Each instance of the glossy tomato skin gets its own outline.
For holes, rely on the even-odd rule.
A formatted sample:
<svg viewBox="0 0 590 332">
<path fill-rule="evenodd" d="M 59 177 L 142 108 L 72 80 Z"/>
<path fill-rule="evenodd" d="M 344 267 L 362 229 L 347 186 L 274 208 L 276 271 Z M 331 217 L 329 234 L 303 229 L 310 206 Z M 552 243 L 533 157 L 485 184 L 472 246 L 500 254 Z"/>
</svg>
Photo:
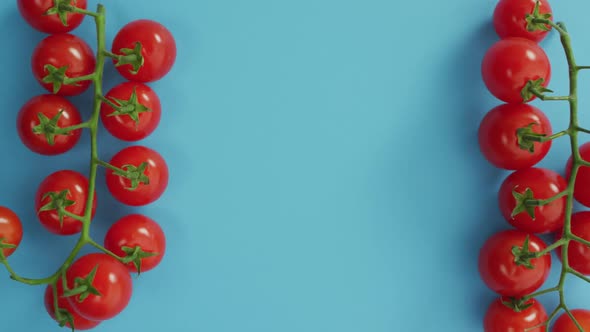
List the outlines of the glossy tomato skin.
<svg viewBox="0 0 590 332">
<path fill-rule="evenodd" d="M 22 223 L 20 219 L 16 213 L 10 209 L 4 206 L 0 206 L 0 238 L 4 240 L 2 242 L 5 244 L 9 244 L 14 245 L 17 247 L 19 246 L 22 240 L 23 236 L 23 232 Z M 5 248 L 3 251 L 5 258 L 7 258 L 14 253 L 17 248 Z"/>
<path fill-rule="evenodd" d="M 540 327 L 533 329 L 529 329 L 543 323 L 547 320 L 548 316 L 545 309 L 542 304 L 533 298 L 526 303 L 531 305 L 527 309 L 517 312 L 503 304 L 503 300 L 508 301 L 508 299 L 497 298 L 491 303 L 486 312 L 484 318 L 484 332 L 508 332 L 523 331 L 536 332 L 546 332 L 545 326 Z"/>
<path fill-rule="evenodd" d="M 127 254 L 120 248 L 125 247 L 134 248 L 138 246 L 141 247 L 142 251 L 148 253 L 157 253 L 157 255 L 141 259 L 141 273 L 146 272 L 153 269 L 160 263 L 164 256 L 166 248 L 166 239 L 162 228 L 152 219 L 140 214 L 132 214 L 123 217 L 113 224 L 107 232 L 104 242 L 104 247 L 121 257 Z M 130 272 L 138 272 L 133 262 L 126 265 Z"/>
<path fill-rule="evenodd" d="M 551 64 L 544 50 L 536 43 L 528 39 L 512 37 L 504 39 L 498 41 L 488 49 L 483 59 L 481 69 L 483 80 L 487 88 L 496 98 L 507 103 L 521 103 L 530 101 L 534 99 L 533 97 L 526 101 L 522 99 L 521 92 L 529 80 L 544 79 L 542 86 L 546 87 L 550 83 L 551 75 Z"/>
<path fill-rule="evenodd" d="M 526 267 L 515 263 L 512 251 L 513 246 L 522 247 L 528 234 L 529 238 L 529 251 L 533 252 L 537 252 L 546 248 L 546 244 L 538 237 L 533 234 L 517 230 L 512 229 L 498 232 L 486 240 L 479 253 L 478 268 L 482 281 L 493 291 L 502 296 L 522 297 L 535 291 L 545 282 L 549 274 L 551 266 L 551 255 L 545 255 L 539 258 L 531 259 L 532 269 Z"/>
<path fill-rule="evenodd" d="M 570 241 L 568 248 L 568 262 L 571 268 L 585 275 L 590 275 L 590 248 L 575 241 Z M 580 212 L 573 213 L 571 217 L 571 230 L 573 234 L 590 241 L 590 211 L 578 211 Z M 557 255 L 560 260 L 562 259 L 562 254 L 561 250 L 556 250 Z M 559 232 L 555 234 L 557 240 L 562 236 Z"/>
<path fill-rule="evenodd" d="M 519 37 L 528 39 L 534 42 L 538 43 L 544 39 L 549 31 L 538 30 L 534 31 L 527 31 L 526 15 L 533 13 L 537 0 L 500 0 L 496 5 L 493 16 L 493 22 L 495 30 L 500 38 Z M 552 14 L 552 10 L 549 4 L 546 0 L 540 0 L 539 14 Z M 551 16 L 549 19 L 554 20 Z"/>
<path fill-rule="evenodd" d="M 566 202 L 567 198 L 565 196 L 545 205 L 535 207 L 535 219 L 531 218 L 525 211 L 511 218 L 511 214 L 516 205 L 516 200 L 513 195 L 513 190 L 521 194 L 525 192 L 527 188 L 531 189 L 535 199 L 547 199 L 552 197 L 567 189 L 567 183 L 565 179 L 556 172 L 548 169 L 540 168 L 528 168 L 516 171 L 511 174 L 505 179 L 501 185 L 498 193 L 499 207 L 503 216 L 510 224 L 516 228 L 527 232 L 543 234 L 556 231 L 563 226 L 566 209 Z"/>
<path fill-rule="evenodd" d="M 136 189 L 130 190 L 132 183 L 128 178 L 115 174 L 110 168 L 106 172 L 106 183 L 109 191 L 115 199 L 124 204 L 132 206 L 142 206 L 155 202 L 164 192 L 168 185 L 169 175 L 168 167 L 162 156 L 154 150 L 144 146 L 135 145 L 125 148 L 120 151 L 111 159 L 110 164 L 118 168 L 122 168 L 126 165 L 131 165 L 138 167 L 145 161 L 148 165 L 143 174 L 149 178 L 149 184 L 140 183 Z"/>
<path fill-rule="evenodd" d="M 534 152 L 522 149 L 518 143 L 518 137 L 516 133 L 518 129 L 527 127 L 532 124 L 531 129 L 534 133 L 552 135 L 552 129 L 550 121 L 542 111 L 532 105 L 526 104 L 503 104 L 495 107 L 487 113 L 481 121 L 478 133 L 478 138 L 480 150 L 485 158 L 493 165 L 498 168 L 509 170 L 516 170 L 531 167 L 535 165 L 543 159 L 548 153 L 552 144 L 551 140 L 542 143 L 538 142 L 534 142 Z"/>
<path fill-rule="evenodd" d="M 176 59 L 176 55 L 177 51 L 175 39 L 169 30 L 164 26 L 156 21 L 144 19 L 140 19 L 128 23 L 118 32 L 114 38 L 112 46 L 112 53 L 122 55 L 121 49 L 133 49 L 138 41 L 142 46 L 142 55 L 144 59 L 144 63 L 136 75 L 130 72 L 134 68 L 128 64 L 118 66 L 117 69 L 122 76 L 128 80 L 145 83 L 156 81 L 164 77 L 172 68 Z"/>
<path fill-rule="evenodd" d="M 55 34 L 47 37 L 40 42 L 34 50 L 31 60 L 31 65 L 33 73 L 37 81 L 48 91 L 53 93 L 53 84 L 42 82 L 43 78 L 50 73 L 45 69 L 45 65 L 49 64 L 58 69 L 67 65 L 66 76 L 70 78 L 79 77 L 92 74 L 95 68 L 96 60 L 92 50 L 88 44 L 80 38 L 71 34 Z M 87 90 L 92 81 L 83 81 L 76 84 L 62 85 L 56 94 L 63 96 L 71 96 L 78 95 Z"/>
<path fill-rule="evenodd" d="M 102 103 L 101 110 L 101 119 L 104 126 L 109 133 L 120 140 L 127 141 L 138 141 L 147 137 L 156 129 L 160 121 L 161 115 L 161 104 L 159 98 L 153 89 L 143 83 L 125 82 L 114 87 L 107 93 L 105 97 L 116 103 L 113 98 L 121 100 L 129 100 L 134 92 L 139 103 L 151 111 L 141 112 L 137 114 L 139 119 L 137 123 L 129 114 L 114 115 L 110 115 L 116 111 L 106 103 Z"/>
<path fill-rule="evenodd" d="M 56 155 L 64 153 L 72 149 L 78 142 L 81 136 L 82 130 L 80 129 L 69 132 L 67 135 L 55 135 L 53 144 L 49 144 L 45 134 L 37 134 L 33 132 L 33 129 L 40 124 L 39 112 L 49 119 L 53 118 L 61 112 L 57 124 L 60 128 L 72 126 L 82 122 L 81 116 L 77 108 L 65 98 L 60 96 L 47 94 L 34 97 L 24 104 L 20 110 L 17 117 L 17 130 L 22 143 L 33 152 L 44 155 Z"/>
<path fill-rule="evenodd" d="M 590 186 L 588 185 L 590 182 L 590 168 L 586 167 L 580 167 L 578 171 L 574 185 L 574 198 L 581 204 L 587 207 L 590 207 Z M 590 161 L 590 141 L 579 146 L 580 155 L 583 160 Z M 566 168 L 565 170 L 568 181 L 570 177 L 572 164 L 572 159 L 571 155 L 566 164 Z"/>
<path fill-rule="evenodd" d="M 58 193 L 65 190 L 70 191 L 65 197 L 75 203 L 66 207 L 66 211 L 78 215 L 82 216 L 84 213 L 88 196 L 88 180 L 84 175 L 76 171 L 70 170 L 61 170 L 50 174 L 40 183 L 35 196 L 35 210 L 37 211 L 51 201 L 50 197 L 42 198 L 48 193 L 53 192 Z M 38 217 L 42 225 L 49 231 L 54 234 L 63 235 L 71 235 L 79 233 L 82 229 L 82 223 L 68 216 L 64 216 L 61 227 L 58 211 L 54 209 L 49 211 L 42 211 L 38 213 Z M 96 195 L 95 193 L 92 208 L 91 217 L 94 217 L 96 209 Z"/>
<path fill-rule="evenodd" d="M 567 314 L 568 313 L 563 312 L 555 321 L 553 327 L 552 332 L 579 332 L 579 330 L 571 319 Z M 590 310 L 582 309 L 572 309 L 571 312 L 577 321 L 585 331 L 590 331 Z"/>
<path fill-rule="evenodd" d="M 92 253 L 81 257 L 72 264 L 66 273 L 68 288 L 73 289 L 75 286 L 75 278 L 86 278 L 96 266 L 97 268 L 96 273 L 93 280 L 92 285 L 102 295 L 98 296 L 91 293 L 84 301 L 79 301 L 80 295 L 68 297 L 67 299 L 72 308 L 81 316 L 89 320 L 100 321 L 111 319 L 123 311 L 127 306 L 131 298 L 133 286 L 131 276 L 125 266 L 114 258 L 103 253 Z"/>
<path fill-rule="evenodd" d="M 86 330 L 93 329 L 101 323 L 99 321 L 95 321 L 89 320 L 79 315 L 72 307 L 67 299 L 68 298 L 63 297 L 63 287 L 61 282 L 57 282 L 56 284 L 57 290 L 58 304 L 58 308 L 67 310 L 72 316 L 75 330 Z M 51 285 L 48 285 L 45 290 L 44 297 L 44 302 L 46 310 L 51 317 L 56 320 L 54 301 L 53 289 Z M 66 326 L 71 328 L 70 323 L 66 323 Z"/>
<path fill-rule="evenodd" d="M 49 34 L 67 33 L 75 29 L 83 22 L 85 15 L 78 13 L 67 13 L 66 19 L 67 25 L 64 25 L 57 14 L 45 15 L 45 14 L 49 9 L 54 7 L 54 0 L 17 0 L 17 4 L 20 14 L 29 25 L 38 31 Z M 87 0 L 71 0 L 69 5 L 82 9 L 87 9 Z"/>
</svg>

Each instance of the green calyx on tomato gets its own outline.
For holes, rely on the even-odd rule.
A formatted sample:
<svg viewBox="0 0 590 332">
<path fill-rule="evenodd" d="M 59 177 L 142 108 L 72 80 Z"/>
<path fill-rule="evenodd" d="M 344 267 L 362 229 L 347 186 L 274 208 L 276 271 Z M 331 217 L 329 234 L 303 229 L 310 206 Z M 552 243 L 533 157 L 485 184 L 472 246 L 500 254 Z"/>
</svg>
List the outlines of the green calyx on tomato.
<svg viewBox="0 0 590 332">
<path fill-rule="evenodd" d="M 513 246 L 511 251 L 514 256 L 514 263 L 518 266 L 523 266 L 529 269 L 534 269 L 534 265 L 532 264 L 531 259 L 535 258 L 537 255 L 529 250 L 529 246 L 530 240 L 528 235 L 527 235 L 522 246 Z"/>
<path fill-rule="evenodd" d="M 543 31 L 550 31 L 551 27 L 544 22 L 552 18 L 552 13 L 540 13 L 540 2 L 536 1 L 535 5 L 532 13 L 525 15 L 526 26 L 526 30 L 530 32 Z"/>
<path fill-rule="evenodd" d="M 55 135 L 69 135 L 70 132 L 58 126 L 58 122 L 61 117 L 64 111 L 60 109 L 59 113 L 54 116 L 50 119 L 46 115 L 42 113 L 38 113 L 39 124 L 33 128 L 33 133 L 38 134 L 43 134 L 45 137 L 49 145 L 55 145 Z"/>
<path fill-rule="evenodd" d="M 51 211 L 56 210 L 58 214 L 60 226 L 63 226 L 65 214 L 65 207 L 72 206 L 76 202 L 67 198 L 70 193 L 69 190 L 63 190 L 59 192 L 48 192 L 42 196 L 42 201 L 48 197 L 49 197 L 50 201 L 38 209 L 38 213 L 45 211 Z"/>
<path fill-rule="evenodd" d="M 521 92 L 522 99 L 525 101 L 531 100 L 535 96 L 543 99 L 546 92 L 554 92 L 544 86 L 545 80 L 541 78 L 534 80 L 530 80 L 526 83 Z"/>
<path fill-rule="evenodd" d="M 516 136 L 517 134 L 517 140 L 518 146 L 522 149 L 530 152 L 531 153 L 535 153 L 535 142 L 542 142 L 547 135 L 545 134 L 540 134 L 533 131 L 532 127 L 538 125 L 537 123 L 532 123 L 524 127 L 517 129 Z"/>
<path fill-rule="evenodd" d="M 124 100 L 113 97 L 110 97 L 115 103 L 109 102 L 109 104 L 115 111 L 105 116 L 108 117 L 126 115 L 130 117 L 134 121 L 136 126 L 140 123 L 139 114 L 145 112 L 151 112 L 152 110 L 139 102 L 135 86 L 128 100 Z"/>
<path fill-rule="evenodd" d="M 90 295 L 102 296 L 97 288 L 93 286 L 93 282 L 95 278 L 98 268 L 97 264 L 86 277 L 76 277 L 74 281 L 74 288 L 64 291 L 64 297 L 70 297 L 74 296 L 79 295 L 78 299 L 77 301 L 81 303 Z"/>
<path fill-rule="evenodd" d="M 120 248 L 127 256 L 123 258 L 123 263 L 133 263 L 137 271 L 138 275 L 141 274 L 142 261 L 143 259 L 159 255 L 159 253 L 146 252 L 142 250 L 141 246 L 136 246 L 133 248 L 124 246 Z"/>
<path fill-rule="evenodd" d="M 511 309 L 515 312 L 521 312 L 530 308 L 534 303 L 530 300 L 522 298 L 511 297 L 510 296 L 508 300 L 502 299 L 502 304 Z"/>
<path fill-rule="evenodd" d="M 54 6 L 47 10 L 44 15 L 58 15 L 59 18 L 62 24 L 66 27 L 68 26 L 68 14 L 75 13 L 75 7 L 71 5 L 72 0 L 54 0 Z M 76 0 L 73 0 L 74 4 L 76 3 Z"/>
<path fill-rule="evenodd" d="M 539 200 L 535 200 L 533 191 L 529 188 L 525 189 L 524 193 L 517 192 L 515 187 L 512 193 L 516 201 L 516 205 L 511 214 L 511 217 L 514 217 L 518 215 L 523 212 L 526 212 L 534 221 L 535 217 L 535 206 L 540 205 L 535 203 Z"/>
<path fill-rule="evenodd" d="M 132 67 L 129 71 L 131 74 L 136 75 L 144 64 L 145 61 L 142 55 L 142 45 L 140 42 L 136 42 L 134 48 L 122 48 L 118 51 L 122 54 L 114 56 L 115 62 L 115 66 L 118 67 L 125 65 L 129 65 Z"/>
<path fill-rule="evenodd" d="M 66 73 L 68 66 L 64 66 L 57 68 L 52 65 L 48 64 L 43 67 L 49 73 L 45 77 L 41 78 L 43 83 L 52 84 L 53 88 L 53 92 L 54 94 L 58 93 L 62 86 L 65 82 L 67 78 Z"/>
<path fill-rule="evenodd" d="M 148 166 L 148 162 L 142 162 L 139 166 L 135 166 L 131 164 L 122 165 L 121 168 L 114 171 L 113 173 L 116 175 L 121 176 L 130 180 L 130 186 L 125 189 L 132 191 L 138 188 L 139 184 L 149 185 L 150 181 L 149 177 L 145 173 Z"/>
</svg>

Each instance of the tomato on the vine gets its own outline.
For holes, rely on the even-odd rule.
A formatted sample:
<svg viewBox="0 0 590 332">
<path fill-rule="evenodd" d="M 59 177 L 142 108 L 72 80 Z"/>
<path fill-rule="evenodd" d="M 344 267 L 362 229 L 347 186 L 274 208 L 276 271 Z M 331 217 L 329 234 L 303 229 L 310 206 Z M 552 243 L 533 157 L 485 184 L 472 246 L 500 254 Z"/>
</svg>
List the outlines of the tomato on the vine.
<svg viewBox="0 0 590 332">
<path fill-rule="evenodd" d="M 63 97 L 49 94 L 45 94 L 34 97 L 24 104 L 20 110 L 17 117 L 17 132 L 23 144 L 32 151 L 44 155 L 56 155 L 64 153 L 72 149 L 78 142 L 81 136 L 82 130 L 78 129 L 63 133 L 55 132 L 59 129 L 79 124 L 83 121 L 78 110 L 70 101 Z"/>
<path fill-rule="evenodd" d="M 491 303 L 486 312 L 484 318 L 484 332 L 512 332 L 519 331 L 540 332 L 546 332 L 545 326 L 537 327 L 546 321 L 548 318 L 546 311 L 542 304 L 535 299 L 531 299 L 525 303 L 526 308 L 521 310 L 515 310 L 505 304 L 505 301 L 509 303 L 510 299 L 497 298 Z M 534 327 L 538 328 L 532 329 Z"/>
<path fill-rule="evenodd" d="M 566 180 L 556 172 L 548 169 L 540 168 L 526 168 L 514 172 L 505 179 L 500 187 L 498 194 L 499 207 L 503 216 L 510 224 L 516 228 L 527 232 L 538 233 L 548 233 L 560 229 L 563 225 L 566 212 L 566 205 L 567 197 L 565 196 L 543 205 L 532 207 L 534 218 L 528 213 L 526 209 L 514 216 L 512 216 L 513 211 L 517 205 L 517 200 L 514 195 L 513 191 L 521 195 L 526 198 L 540 200 L 548 199 L 566 190 L 567 186 Z M 532 197 L 526 194 L 531 193 Z"/>
<path fill-rule="evenodd" d="M 534 166 L 546 156 L 552 145 L 552 141 L 538 142 L 519 140 L 517 130 L 531 134 L 543 134 L 548 136 L 552 134 L 552 129 L 550 121 L 542 111 L 530 104 L 503 104 L 495 107 L 486 114 L 482 120 L 478 132 L 478 138 L 480 149 L 484 157 L 493 165 L 499 168 L 510 170 L 515 170 Z"/>
<path fill-rule="evenodd" d="M 102 322 L 98 321 L 89 320 L 79 315 L 72 307 L 66 297 L 63 297 L 63 286 L 60 279 L 56 284 L 57 294 L 57 298 L 58 308 L 61 310 L 67 310 L 67 313 L 71 316 L 75 330 L 88 330 L 94 328 Z M 55 310 L 54 299 L 53 287 L 50 285 L 48 285 L 45 290 L 44 297 L 44 302 L 46 310 L 50 316 L 52 318 L 57 321 Z M 72 328 L 71 324 L 67 321 L 66 326 Z"/>
<path fill-rule="evenodd" d="M 40 183 L 35 196 L 35 210 L 38 211 L 38 217 L 41 223 L 46 229 L 52 233 L 60 235 L 72 235 L 78 233 L 82 230 L 82 223 L 75 219 L 60 212 L 59 206 L 63 208 L 68 212 L 79 216 L 83 216 L 86 208 L 86 204 L 88 197 L 88 180 L 84 175 L 76 171 L 70 170 L 61 170 L 50 174 Z M 90 217 L 94 217 L 96 206 L 96 194 L 94 194 L 93 204 Z"/>
<path fill-rule="evenodd" d="M 68 78 L 73 79 L 92 74 L 95 69 L 96 60 L 92 50 L 88 44 L 82 39 L 72 34 L 57 34 L 48 36 L 39 43 L 34 50 L 31 60 L 31 67 L 36 80 L 48 91 L 63 96 L 71 96 L 78 95 L 87 90 L 90 85 L 91 81 L 87 80 L 82 81 L 72 84 L 58 84 L 64 76 Z M 43 81 L 50 77 L 55 81 Z"/>
<path fill-rule="evenodd" d="M 141 66 L 134 66 L 133 63 L 121 62 L 117 59 L 113 60 L 117 67 L 118 72 L 127 80 L 146 83 L 158 80 L 165 76 L 172 68 L 176 59 L 176 43 L 174 38 L 170 31 L 164 26 L 156 21 L 143 19 L 130 22 L 120 29 L 114 38 L 112 45 L 112 53 L 123 56 L 131 54 L 135 55 L 132 60 L 139 60 L 136 64 Z"/>
<path fill-rule="evenodd" d="M 22 240 L 23 236 L 23 231 L 22 224 L 19 217 L 15 212 L 8 208 L 4 206 L 0 206 L 0 247 L 3 252 L 5 258 L 6 258 L 13 254 L 16 249 L 20 244 Z M 6 247 L 7 244 L 11 247 Z"/>
<path fill-rule="evenodd" d="M 527 102 L 534 99 L 534 96 L 527 100 L 523 100 L 521 93 L 529 81 L 535 81 L 542 79 L 541 87 L 545 87 L 549 84 L 551 77 L 551 64 L 545 52 L 539 45 L 532 41 L 524 38 L 511 37 L 498 41 L 488 49 L 484 57 L 481 68 L 483 80 L 488 90 L 497 98 L 507 103 L 520 103 Z"/>
<path fill-rule="evenodd" d="M 551 266 L 551 256 L 547 254 L 541 257 L 530 259 L 530 265 L 515 263 L 515 256 L 512 251 L 514 246 L 523 249 L 528 236 L 529 244 L 527 250 L 530 252 L 538 252 L 544 250 L 546 246 L 542 239 L 533 234 L 517 230 L 512 229 L 498 232 L 487 239 L 481 248 L 479 253 L 478 266 L 479 273 L 483 282 L 493 291 L 502 296 L 519 297 L 532 293 L 540 287 L 545 281 L 549 274 Z"/>
<path fill-rule="evenodd" d="M 101 113 L 101 119 L 104 126 L 110 134 L 119 139 L 126 141 L 137 141 L 145 138 L 151 134 L 157 127 L 160 121 L 161 115 L 161 104 L 156 92 L 143 83 L 124 82 L 112 88 L 105 96 L 109 100 L 119 108 L 115 109 L 106 102 L 102 102 Z"/>
<path fill-rule="evenodd" d="M 586 275 L 590 275 L 590 248 L 576 241 L 570 241 L 568 248 L 568 263 L 572 269 Z M 579 211 L 571 215 L 571 233 L 584 239 L 590 241 L 590 211 Z M 562 254 L 561 250 L 556 250 L 557 255 L 560 260 L 562 259 Z M 556 240 L 561 239 L 561 234 L 555 233 Z"/>
<path fill-rule="evenodd" d="M 124 257 L 129 254 L 133 253 L 134 249 L 139 247 L 143 253 L 149 254 L 149 256 L 141 257 L 137 265 L 133 262 L 126 264 L 130 272 L 146 272 L 153 269 L 160 263 L 164 256 L 166 247 L 166 239 L 163 231 L 159 224 L 150 218 L 140 214 L 130 214 L 121 218 L 110 227 L 105 236 L 104 247 L 119 256 Z"/>
<path fill-rule="evenodd" d="M 495 30 L 500 38 L 516 37 L 520 37 L 528 39 L 538 43 L 544 39 L 549 32 L 546 30 L 537 29 L 534 31 L 527 30 L 526 14 L 532 14 L 535 7 L 536 2 L 539 1 L 539 15 L 552 14 L 552 10 L 549 4 L 546 0 L 500 0 L 497 4 L 493 14 L 493 22 Z M 544 25 L 550 31 L 550 26 Z M 547 19 L 552 20 L 552 16 Z"/>
<path fill-rule="evenodd" d="M 111 165 L 124 171 L 129 173 L 128 176 L 116 172 L 111 169 L 107 169 L 106 174 L 106 183 L 109 191 L 115 199 L 124 204 L 132 206 L 140 206 L 149 204 L 159 199 L 167 187 L 169 178 L 168 166 L 162 156 L 154 150 L 144 146 L 130 146 L 123 149 L 113 156 L 110 162 Z"/>
<path fill-rule="evenodd" d="M 590 182 L 590 167 L 581 166 L 578 170 L 575 181 L 574 186 L 574 198 L 581 204 L 587 207 L 590 207 L 590 186 L 588 185 Z M 583 160 L 590 161 L 590 141 L 579 146 L 580 155 Z M 571 170 L 573 161 L 571 155 L 566 164 L 566 178 L 569 180 L 571 174 Z"/>
<path fill-rule="evenodd" d="M 50 34 L 66 33 L 75 29 L 83 22 L 85 15 L 66 10 L 57 10 L 60 6 L 69 5 L 76 8 L 87 9 L 87 0 L 16 0 L 20 14 L 29 25 L 38 31 Z"/>
<path fill-rule="evenodd" d="M 580 331 L 575 324 L 568 314 L 564 312 L 555 320 L 552 331 L 555 332 L 578 332 Z M 570 311 L 577 321 L 585 331 L 590 331 L 590 310 L 584 309 L 572 309 Z"/>
<path fill-rule="evenodd" d="M 74 310 L 83 317 L 90 320 L 101 321 L 111 319 L 123 311 L 128 304 L 131 298 L 133 286 L 131 276 L 126 267 L 116 259 L 104 253 L 91 253 L 78 258 L 68 269 L 66 273 L 67 283 L 69 289 L 73 289 L 82 284 L 80 281 L 76 282 L 76 279 L 80 278 L 92 282 L 87 284 L 96 290 L 100 295 L 93 294 L 91 291 L 67 297 L 69 303 Z"/>
</svg>

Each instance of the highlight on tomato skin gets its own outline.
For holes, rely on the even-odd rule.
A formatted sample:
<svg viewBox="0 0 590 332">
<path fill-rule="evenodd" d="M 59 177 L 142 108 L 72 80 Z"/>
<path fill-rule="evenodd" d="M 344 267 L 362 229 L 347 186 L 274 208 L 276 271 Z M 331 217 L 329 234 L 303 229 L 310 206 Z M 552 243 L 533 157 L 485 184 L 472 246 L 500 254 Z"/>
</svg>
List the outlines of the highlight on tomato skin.
<svg viewBox="0 0 590 332">
<path fill-rule="evenodd" d="M 537 1 L 539 1 L 539 14 L 552 14 L 552 9 L 547 0 L 500 0 L 497 4 L 493 13 L 493 23 L 495 31 L 500 38 L 519 37 L 528 39 L 534 42 L 538 43 L 545 39 L 552 27 L 546 26 L 549 31 L 541 30 L 529 31 L 527 28 L 526 15 L 533 13 Z M 547 19 L 553 21 L 553 15 Z"/>
<path fill-rule="evenodd" d="M 17 0 L 17 6 L 20 14 L 26 23 L 36 30 L 45 33 L 50 34 L 65 33 L 70 32 L 79 27 L 85 18 L 84 14 L 68 12 L 63 14 L 66 24 L 62 23 L 62 17 L 57 13 L 47 15 L 46 13 L 52 8 L 54 8 L 54 0 Z M 81 9 L 87 9 L 87 0 L 70 0 L 69 4 Z"/>
<path fill-rule="evenodd" d="M 14 248 L 8 247 L 3 248 L 2 251 L 6 259 L 13 254 L 18 247 L 22 241 L 23 237 L 23 228 L 22 223 L 18 215 L 11 209 L 5 206 L 0 206 L 0 239 L 2 239 L 0 244 L 14 246 Z"/>
</svg>

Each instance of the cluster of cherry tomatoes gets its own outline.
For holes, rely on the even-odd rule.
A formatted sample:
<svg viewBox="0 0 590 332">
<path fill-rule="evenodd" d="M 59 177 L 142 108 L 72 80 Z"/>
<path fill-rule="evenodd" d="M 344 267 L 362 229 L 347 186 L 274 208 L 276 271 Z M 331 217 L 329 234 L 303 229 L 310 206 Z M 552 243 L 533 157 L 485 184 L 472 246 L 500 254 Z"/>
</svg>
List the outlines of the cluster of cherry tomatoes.
<svg viewBox="0 0 590 332">
<path fill-rule="evenodd" d="M 479 255 L 479 273 L 485 285 L 499 295 L 489 307 L 484 317 L 484 331 L 489 332 L 528 331 L 546 331 L 547 311 L 537 299 L 526 296 L 538 291 L 549 275 L 552 263 L 551 253 L 520 262 L 517 253 L 531 253 L 543 251 L 549 245 L 538 236 L 543 233 L 559 241 L 567 211 L 565 192 L 567 188 L 572 158 L 564 165 L 564 175 L 552 170 L 535 166 L 548 155 L 551 145 L 552 127 L 547 116 L 539 109 L 529 103 L 536 98 L 535 94 L 526 93 L 527 87 L 533 86 L 538 92 L 546 92 L 551 78 L 551 64 L 546 54 L 539 44 L 552 29 L 551 25 L 543 24 L 536 29 L 527 29 L 532 17 L 542 18 L 553 22 L 552 10 L 547 0 L 499 0 L 493 14 L 493 24 L 499 38 L 487 51 L 482 62 L 482 78 L 489 92 L 503 103 L 489 111 L 483 118 L 479 128 L 479 143 L 482 154 L 495 167 L 511 171 L 500 186 L 498 193 L 499 207 L 504 218 L 511 227 L 490 236 L 481 247 Z M 590 248 L 571 240 L 568 249 L 568 263 L 571 268 L 585 275 L 590 275 Z M 574 198 L 583 205 L 590 208 L 590 168 L 581 167 L 574 183 Z M 571 216 L 571 233 L 590 241 L 590 211 L 579 211 Z M 557 318 L 552 328 L 556 332 L 579 331 L 567 313 L 563 312 Z M 574 309 L 572 313 L 578 322 L 586 331 L 590 331 L 590 310 Z M 590 144 L 585 144 L 579 147 L 582 159 L 590 160 Z M 556 250 L 557 256 L 561 261 L 561 250 Z M 541 204 L 524 204 L 536 200 Z M 527 299 L 524 303 L 518 299 Z"/>
<path fill-rule="evenodd" d="M 33 97 L 24 104 L 18 113 L 16 122 L 20 141 L 34 153 L 50 156 L 62 154 L 72 149 L 78 142 L 84 129 L 96 131 L 97 127 L 83 121 L 83 115 L 67 98 L 84 93 L 93 83 L 102 85 L 102 73 L 97 73 L 97 56 L 85 41 L 71 32 L 79 26 L 86 16 L 97 14 L 87 11 L 87 0 L 17 0 L 17 6 L 24 20 L 33 28 L 48 35 L 34 49 L 31 59 L 32 73 L 39 84 L 46 89 L 47 93 Z M 133 261 L 125 262 L 103 252 L 91 253 L 78 258 L 69 266 L 65 274 L 67 283 L 56 282 L 57 293 L 50 284 L 45 293 L 46 308 L 51 317 L 56 318 L 55 302 L 68 320 L 66 326 L 81 330 L 90 329 L 117 315 L 127 306 L 132 294 L 132 274 L 151 270 L 160 263 L 165 252 L 166 240 L 161 227 L 153 220 L 142 214 L 128 214 L 113 223 L 104 238 L 104 248 L 119 257 L 136 257 Z M 109 50 L 99 50 L 105 58 L 110 58 L 125 82 L 115 86 L 103 96 L 95 94 L 101 100 L 100 114 L 87 115 L 100 120 L 107 131 L 121 141 L 134 142 L 147 138 L 157 128 L 161 115 L 161 105 L 157 93 L 146 84 L 159 80 L 171 70 L 176 58 L 175 40 L 169 30 L 156 21 L 141 19 L 129 23 L 118 31 Z M 107 169 L 104 181 L 113 197 L 124 205 L 143 206 L 158 200 L 166 189 L 168 182 L 168 168 L 162 156 L 151 148 L 139 144 L 122 148 L 109 162 L 93 161 Z M 40 223 L 51 233 L 67 236 L 81 233 L 83 228 L 81 218 L 92 219 L 97 208 L 96 193 L 93 193 L 92 207 L 88 207 L 90 186 L 86 176 L 74 170 L 62 169 L 49 174 L 38 186 L 34 204 Z M 0 247 L 4 259 L 8 258 L 20 244 L 23 234 L 23 227 L 17 215 L 7 207 L 0 207 Z M 64 285 L 72 295 L 65 295 Z"/>
</svg>

